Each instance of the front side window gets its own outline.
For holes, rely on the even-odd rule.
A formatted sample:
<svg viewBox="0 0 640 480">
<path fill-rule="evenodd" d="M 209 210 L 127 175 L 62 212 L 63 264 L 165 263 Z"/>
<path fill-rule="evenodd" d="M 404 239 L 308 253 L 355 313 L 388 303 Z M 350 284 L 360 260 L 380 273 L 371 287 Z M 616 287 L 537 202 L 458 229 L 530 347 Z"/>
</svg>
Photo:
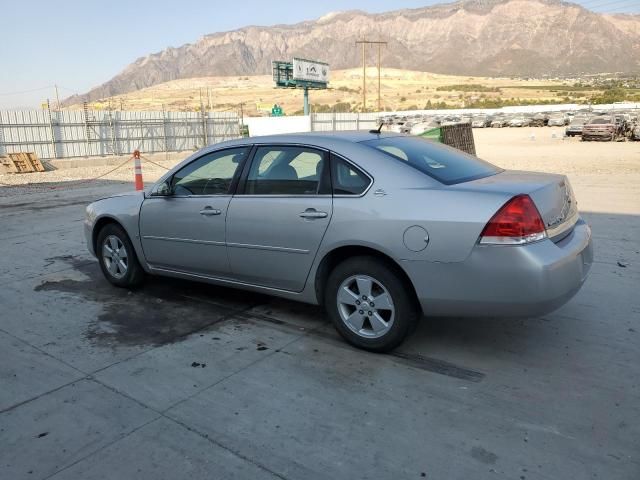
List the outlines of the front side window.
<svg viewBox="0 0 640 480">
<path fill-rule="evenodd" d="M 239 171 L 239 167 L 246 158 L 250 149 L 249 147 L 242 147 L 213 152 L 205 155 L 190 163 L 174 174 L 171 184 L 174 195 L 212 195 L 229 194 L 232 181 L 234 177 Z"/>
<path fill-rule="evenodd" d="M 414 168 L 447 185 L 464 182 L 497 174 L 503 170 L 476 157 L 444 145 L 435 143 L 419 137 L 398 136 L 396 137 L 383 137 L 373 140 L 365 141 L 360 143 L 385 153 L 395 159 L 406 163 Z"/>
<path fill-rule="evenodd" d="M 311 148 L 294 146 L 263 146 L 257 148 L 246 182 L 245 194 L 258 195 L 314 195 L 319 193 L 321 180 L 323 176 L 324 161 L 325 153 Z"/>
<path fill-rule="evenodd" d="M 337 156 L 332 154 L 332 172 L 331 172 L 333 192 L 334 195 L 360 195 L 368 188 L 370 180 L 365 174 L 355 167 L 351 165 Z"/>
</svg>

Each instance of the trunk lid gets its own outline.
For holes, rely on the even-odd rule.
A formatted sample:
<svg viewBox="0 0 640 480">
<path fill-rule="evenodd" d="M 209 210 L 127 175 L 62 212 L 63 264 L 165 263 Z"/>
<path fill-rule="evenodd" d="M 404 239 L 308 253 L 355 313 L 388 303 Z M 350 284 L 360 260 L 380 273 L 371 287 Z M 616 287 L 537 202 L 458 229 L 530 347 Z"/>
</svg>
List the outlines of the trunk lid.
<svg viewBox="0 0 640 480">
<path fill-rule="evenodd" d="M 563 175 L 508 170 L 492 176 L 452 186 L 457 189 L 478 191 L 490 193 L 500 193 L 508 195 L 508 199 L 519 194 L 527 194 L 534 202 L 544 222 L 548 237 L 554 241 L 559 241 L 571 232 L 579 217 L 575 196 L 567 177 Z"/>
<path fill-rule="evenodd" d="M 607 135 L 611 133 L 615 128 L 615 124 L 586 124 L 583 128 L 584 133 L 596 134 Z"/>
</svg>

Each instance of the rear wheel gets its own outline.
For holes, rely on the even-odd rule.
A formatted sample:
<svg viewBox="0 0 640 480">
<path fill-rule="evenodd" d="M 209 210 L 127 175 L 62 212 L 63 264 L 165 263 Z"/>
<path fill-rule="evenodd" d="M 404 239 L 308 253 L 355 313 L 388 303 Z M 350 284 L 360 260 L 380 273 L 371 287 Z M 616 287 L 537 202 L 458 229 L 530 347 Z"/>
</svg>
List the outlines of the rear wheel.
<svg viewBox="0 0 640 480">
<path fill-rule="evenodd" d="M 96 247 L 96 253 L 103 273 L 109 282 L 120 287 L 133 287 L 139 285 L 142 281 L 144 277 L 144 271 L 139 263 L 133 246 L 127 234 L 119 225 L 113 224 L 108 224 L 99 232 Z"/>
<path fill-rule="evenodd" d="M 325 306 L 338 332 L 351 344 L 370 351 L 382 352 L 390 350 L 399 345 L 415 325 L 418 317 L 418 309 L 411 294 L 410 288 L 393 268 L 373 257 L 354 257 L 338 265 L 329 275 L 325 296 Z"/>
</svg>

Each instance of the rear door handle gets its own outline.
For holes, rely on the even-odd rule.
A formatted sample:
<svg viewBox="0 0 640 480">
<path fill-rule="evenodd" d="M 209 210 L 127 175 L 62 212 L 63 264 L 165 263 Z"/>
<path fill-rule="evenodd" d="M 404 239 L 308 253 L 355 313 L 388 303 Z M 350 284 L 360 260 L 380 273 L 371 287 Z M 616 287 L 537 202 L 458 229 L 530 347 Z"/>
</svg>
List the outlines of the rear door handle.
<svg viewBox="0 0 640 480">
<path fill-rule="evenodd" d="M 213 207 L 207 206 L 199 212 L 201 215 L 208 216 L 220 215 L 221 214 L 221 210 L 212 208 Z"/>
<path fill-rule="evenodd" d="M 328 214 L 327 212 L 316 211 L 315 209 L 308 209 L 298 215 L 301 216 L 299 217 L 310 219 L 321 218 L 325 218 L 329 215 Z"/>
</svg>

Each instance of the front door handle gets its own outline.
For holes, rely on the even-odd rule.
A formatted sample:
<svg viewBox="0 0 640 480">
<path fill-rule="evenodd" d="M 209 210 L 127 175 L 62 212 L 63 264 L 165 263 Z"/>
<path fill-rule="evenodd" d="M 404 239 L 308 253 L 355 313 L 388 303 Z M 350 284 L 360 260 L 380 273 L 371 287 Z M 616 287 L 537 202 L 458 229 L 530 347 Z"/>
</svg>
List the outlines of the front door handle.
<svg viewBox="0 0 640 480">
<path fill-rule="evenodd" d="M 213 207 L 207 206 L 199 212 L 201 215 L 208 216 L 220 215 L 221 214 L 221 210 L 212 208 Z"/>
<path fill-rule="evenodd" d="M 318 211 L 314 210 L 316 209 L 310 208 L 299 214 L 300 217 L 308 219 L 322 218 L 326 218 L 329 214 L 326 212 Z"/>
</svg>

